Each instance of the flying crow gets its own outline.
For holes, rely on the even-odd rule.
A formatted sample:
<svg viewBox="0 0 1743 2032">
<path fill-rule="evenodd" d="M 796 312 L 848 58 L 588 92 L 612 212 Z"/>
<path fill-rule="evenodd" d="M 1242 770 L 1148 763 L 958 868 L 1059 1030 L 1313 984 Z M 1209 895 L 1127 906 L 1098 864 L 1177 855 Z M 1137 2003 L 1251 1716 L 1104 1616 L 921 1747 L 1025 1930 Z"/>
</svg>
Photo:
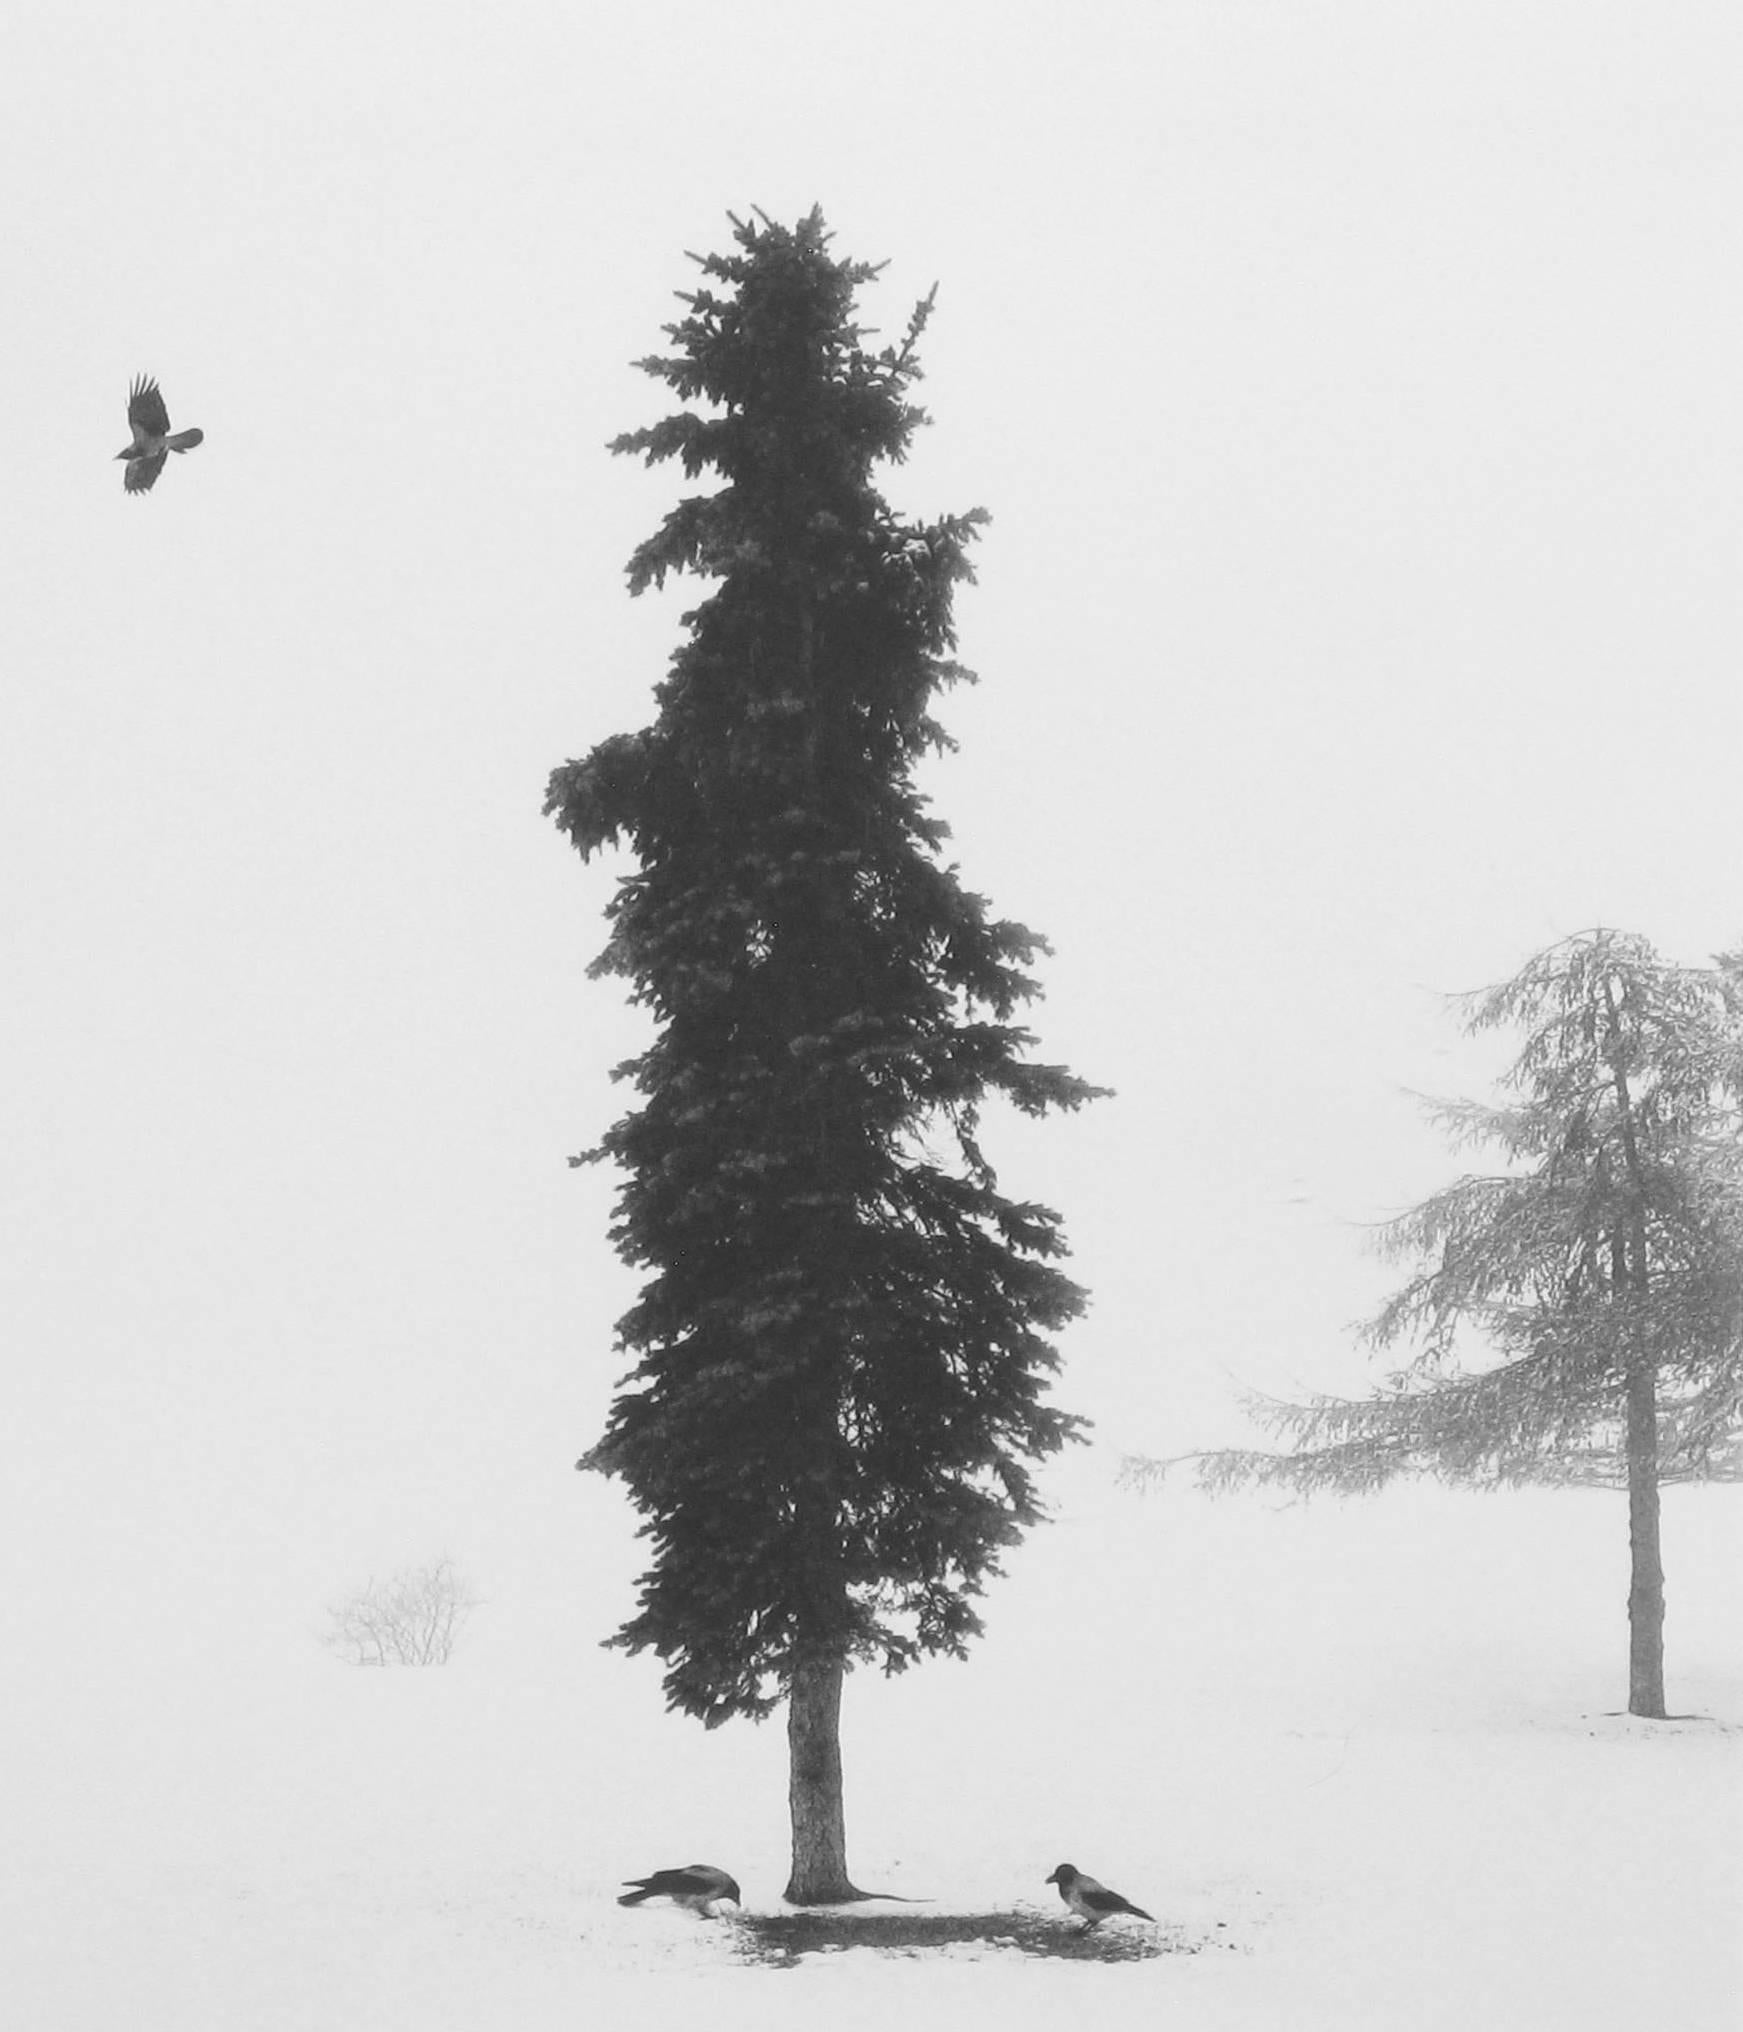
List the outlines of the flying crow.
<svg viewBox="0 0 1743 2032">
<path fill-rule="evenodd" d="M 125 491 L 130 494 L 146 492 L 154 485 L 170 451 L 184 452 L 203 442 L 203 432 L 196 428 L 171 434 L 166 406 L 155 378 L 138 377 L 131 386 L 127 415 L 132 432 L 132 444 L 115 456 L 127 462 L 124 477 Z"/>
<path fill-rule="evenodd" d="M 624 1880 L 634 1887 L 617 1901 L 624 1906 L 634 1906 L 651 1897 L 665 1896 L 675 1903 L 699 1913 L 709 1913 L 716 1904 L 727 1901 L 737 1904 L 741 1902 L 740 1888 L 735 1879 L 723 1870 L 703 1863 L 684 1867 L 661 1870 L 642 1880 Z"/>
<path fill-rule="evenodd" d="M 1085 1934 L 1111 1915 L 1125 1914 L 1154 1923 L 1153 1916 L 1068 1863 L 1063 1863 L 1044 1881 L 1058 1885 L 1061 1896 L 1069 1908 L 1085 1920 Z"/>
</svg>

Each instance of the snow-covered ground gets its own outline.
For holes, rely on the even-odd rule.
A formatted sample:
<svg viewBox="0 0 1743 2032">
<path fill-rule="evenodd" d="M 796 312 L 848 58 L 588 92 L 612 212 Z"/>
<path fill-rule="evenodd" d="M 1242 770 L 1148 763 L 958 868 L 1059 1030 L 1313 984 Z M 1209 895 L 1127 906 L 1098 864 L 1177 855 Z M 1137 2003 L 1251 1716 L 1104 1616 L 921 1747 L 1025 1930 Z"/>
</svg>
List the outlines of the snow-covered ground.
<svg viewBox="0 0 1743 2032">
<path fill-rule="evenodd" d="M 594 1484 L 552 1511 L 548 1557 L 479 1581 L 489 1598 L 447 1670 L 373 1672 L 339 1665 L 313 1643 L 308 1605 L 275 1604 L 142 1643 L 65 1604 L 60 1655 L 43 1656 L 40 1620 L 11 1694 L 4 1752 L 4 2018 L 29 2032 L 568 2031 L 610 2009 L 646 2026 L 1046 2025 L 1337 2028 L 1724 2028 L 1743 2022 L 1743 1647 L 1736 1588 L 1743 1510 L 1735 1490 L 1674 1492 L 1667 1503 L 1672 1705 L 1700 1718 L 1657 1726 L 1622 1718 L 1624 1526 L 1620 1499 L 1574 1494 L 1482 1498 L 1406 1489 L 1369 1503 L 1299 1506 L 1120 1493 L 1099 1454 L 1065 1476 L 1058 1523 L 1033 1538 L 987 1601 L 989 1633 L 969 1663 L 850 1683 L 844 1727 L 851 1861 L 858 1882 L 953 1911 L 1064 1914 L 1045 1877 L 1069 1859 L 1153 1911 L 1177 1951 L 1118 1964 L 974 1944 L 919 1955 L 846 1950 L 775 1968 L 754 1961 L 734 1925 L 614 1903 L 620 1879 L 693 1859 L 731 1868 L 753 1913 L 778 1911 L 785 1874 L 784 1740 L 779 1725 L 708 1732 L 662 1713 L 653 1665 L 598 1650 L 629 1569 L 622 1514 Z"/>
</svg>

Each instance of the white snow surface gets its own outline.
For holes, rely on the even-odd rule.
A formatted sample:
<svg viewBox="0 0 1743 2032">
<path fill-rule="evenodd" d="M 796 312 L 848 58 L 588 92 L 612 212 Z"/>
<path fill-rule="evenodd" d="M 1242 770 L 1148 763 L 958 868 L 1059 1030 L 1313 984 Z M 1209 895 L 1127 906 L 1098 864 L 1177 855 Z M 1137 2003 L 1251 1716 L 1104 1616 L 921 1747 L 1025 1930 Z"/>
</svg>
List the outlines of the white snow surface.
<svg viewBox="0 0 1743 2032">
<path fill-rule="evenodd" d="M 1045 1876 L 1069 1859 L 1155 1913 L 1169 1953 L 1117 1964 L 977 1942 L 928 1952 L 835 1951 L 776 1968 L 751 1960 L 735 1923 L 614 1902 L 622 1879 L 700 1859 L 735 1872 L 751 1912 L 779 1912 L 786 1867 L 784 1736 L 779 1724 L 708 1731 L 663 1711 L 656 1666 L 597 1648 L 626 1608 L 625 1513 L 594 1501 L 583 1530 L 554 1511 L 548 1555 L 502 1576 L 447 1669 L 365 1671 L 326 1656 L 297 1614 L 214 1601 L 212 1628 L 179 1631 L 72 1612 L 32 1625 L 0 1761 L 6 1831 L 0 1934 L 6 2022 L 33 2032 L 549 2031 L 608 2020 L 656 2027 L 1075 2025 L 1189 2028 L 1721 2028 L 1743 2023 L 1743 1659 L 1735 1587 L 1743 1514 L 1735 1490 L 1675 1491 L 1666 1500 L 1672 1706 L 1692 1719 L 1656 1724 L 1623 1717 L 1625 1519 L 1621 1499 L 1593 1494 L 1458 1496 L 1428 1489 L 1312 1506 L 1120 1492 L 1099 1454 L 1068 1476 L 1058 1520 L 1020 1548 L 985 1602 L 989 1631 L 968 1662 L 850 1680 L 843 1724 L 851 1863 L 857 1882 L 943 1911 L 1043 1913 L 1069 1924 Z"/>
</svg>

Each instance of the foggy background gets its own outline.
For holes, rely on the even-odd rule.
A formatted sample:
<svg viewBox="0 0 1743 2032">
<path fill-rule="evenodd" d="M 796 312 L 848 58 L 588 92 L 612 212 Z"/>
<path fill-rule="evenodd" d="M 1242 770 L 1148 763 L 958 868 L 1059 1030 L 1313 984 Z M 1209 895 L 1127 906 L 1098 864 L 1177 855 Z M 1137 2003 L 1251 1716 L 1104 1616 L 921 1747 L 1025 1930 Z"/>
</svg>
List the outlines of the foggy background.
<svg viewBox="0 0 1743 2032">
<path fill-rule="evenodd" d="M 583 869 L 539 811 L 551 767 L 645 721 L 694 583 L 630 602 L 621 567 L 683 487 L 603 449 L 670 405 L 634 368 L 736 213 L 826 211 L 840 252 L 890 265 L 861 308 L 892 339 L 935 280 L 922 443 L 882 488 L 909 515 L 990 508 L 959 651 L 983 681 L 941 705 L 962 750 L 929 777 L 967 884 L 1052 939 L 1036 1048 L 1118 1094 L 1071 1120 L 990 1132 L 1006 1188 L 1061 1208 L 1094 1309 L 1066 1338 L 1059 1402 L 1096 1419 L 1098 1444 L 1049 1477 L 1069 1530 L 1146 1533 L 1157 1513 L 1105 1494 L 1115 1457 L 1240 1439 L 1237 1390 L 1360 1389 L 1368 1371 L 1347 1330 L 1388 1288 L 1363 1232 L 1456 1171 L 1409 1092 L 1482 1093 L 1506 1051 L 1463 1044 L 1439 996 L 1501 979 L 1550 940 L 1604 922 L 1695 965 L 1738 938 L 1739 78 L 1743 25 L 1732 7 L 1303 0 L 1048 9 L 973 5 L 228 9 L 180 4 L 26 6 L 0 69 L 11 420 L 0 480 L 0 1024 L 7 1413 L 0 1448 L 0 1573 L 21 1676 L 47 1726 L 74 1684 L 303 1652 L 332 1596 L 397 1562 L 453 1554 L 499 1619 L 602 1637 L 629 1609 L 633 1522 L 614 1490 L 573 1473 L 619 1373 L 610 1333 L 633 1288 L 605 1241 L 611 1178 L 566 1168 L 625 1104 L 606 1074 L 643 1036 L 615 984 L 586 982 L 615 869 Z M 207 440 L 139 500 L 122 497 L 125 392 L 145 372 Z M 1622 1647 L 1620 1548 L 1598 1642 Z"/>
</svg>

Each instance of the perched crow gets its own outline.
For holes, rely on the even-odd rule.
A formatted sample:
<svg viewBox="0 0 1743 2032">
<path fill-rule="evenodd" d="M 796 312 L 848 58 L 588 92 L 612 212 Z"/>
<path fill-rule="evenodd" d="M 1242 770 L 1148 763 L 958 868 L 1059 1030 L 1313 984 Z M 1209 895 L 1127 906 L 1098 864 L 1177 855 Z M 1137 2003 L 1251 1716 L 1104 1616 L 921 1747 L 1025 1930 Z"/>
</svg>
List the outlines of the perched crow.
<svg viewBox="0 0 1743 2032">
<path fill-rule="evenodd" d="M 171 434 L 165 403 L 155 378 L 138 377 L 131 385 L 127 416 L 132 432 L 132 444 L 114 456 L 127 462 L 124 477 L 125 491 L 130 494 L 146 492 L 154 485 L 170 451 L 184 452 L 203 442 L 203 432 L 196 428 Z"/>
<path fill-rule="evenodd" d="M 649 1898 L 662 1896 L 699 1913 L 709 1913 L 716 1904 L 727 1901 L 737 1904 L 741 1902 L 740 1888 L 734 1878 L 721 1869 L 705 1864 L 694 1864 L 689 1866 L 658 1871 L 643 1880 L 624 1880 L 633 1886 L 629 1894 L 619 1897 L 620 1906 L 634 1906 Z"/>
<path fill-rule="evenodd" d="M 1058 1885 L 1061 1896 L 1069 1908 L 1084 1919 L 1086 1933 L 1111 1915 L 1125 1914 L 1154 1923 L 1153 1916 L 1068 1863 L 1063 1863 L 1044 1881 Z"/>
</svg>

